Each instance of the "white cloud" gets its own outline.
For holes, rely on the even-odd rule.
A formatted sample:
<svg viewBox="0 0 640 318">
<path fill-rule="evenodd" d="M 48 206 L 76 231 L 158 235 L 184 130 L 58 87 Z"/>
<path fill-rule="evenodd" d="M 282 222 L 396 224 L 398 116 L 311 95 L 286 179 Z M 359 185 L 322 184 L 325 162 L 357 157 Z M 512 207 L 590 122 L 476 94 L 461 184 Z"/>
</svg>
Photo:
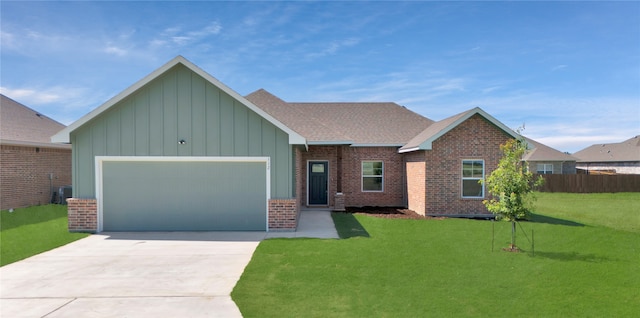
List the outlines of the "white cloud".
<svg viewBox="0 0 640 318">
<path fill-rule="evenodd" d="M 108 94 L 84 88 L 74 87 L 55 86 L 51 87 L 22 87 L 18 88 L 0 87 L 0 93 L 42 113 L 51 118 L 67 125 L 90 111 L 105 101 L 109 99 Z"/>
<path fill-rule="evenodd" d="M 356 38 L 349 38 L 339 41 L 334 41 L 327 44 L 323 49 L 307 54 L 307 58 L 316 58 L 336 54 L 340 49 L 357 45 L 361 41 Z"/>
<path fill-rule="evenodd" d="M 190 30 L 185 30 L 181 27 L 177 26 L 165 28 L 159 35 L 148 42 L 151 47 L 155 48 L 172 44 L 181 47 L 206 39 L 211 36 L 220 34 L 222 27 L 221 23 L 216 20 L 201 28 Z"/>
<path fill-rule="evenodd" d="M 41 91 L 36 89 L 26 88 L 19 88 L 13 89 L 5 87 L 0 87 L 0 93 L 13 99 L 18 99 L 25 102 L 25 103 L 38 105 L 56 102 L 60 100 L 61 96 L 51 91 Z"/>
<path fill-rule="evenodd" d="M 111 45 L 109 46 L 107 46 L 104 50 L 106 53 L 122 57 L 123 56 L 127 55 L 128 51 L 124 49 Z"/>
<path fill-rule="evenodd" d="M 568 67 L 568 65 L 560 64 L 562 65 L 557 65 L 552 68 L 551 71 L 556 71 L 561 70 Z"/>
</svg>

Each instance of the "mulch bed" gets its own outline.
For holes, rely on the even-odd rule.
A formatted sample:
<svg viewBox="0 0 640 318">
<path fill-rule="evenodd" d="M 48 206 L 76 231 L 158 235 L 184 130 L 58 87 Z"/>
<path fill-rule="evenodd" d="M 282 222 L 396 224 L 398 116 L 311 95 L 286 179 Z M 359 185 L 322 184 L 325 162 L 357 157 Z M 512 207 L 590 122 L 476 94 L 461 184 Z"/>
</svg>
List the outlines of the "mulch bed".
<svg viewBox="0 0 640 318">
<path fill-rule="evenodd" d="M 432 217 L 419 215 L 415 211 L 403 208 L 391 207 L 346 207 L 346 213 L 361 214 L 367 215 L 375 217 L 393 219 L 414 219 L 418 220 L 431 219 L 444 219 L 444 217 Z"/>
</svg>

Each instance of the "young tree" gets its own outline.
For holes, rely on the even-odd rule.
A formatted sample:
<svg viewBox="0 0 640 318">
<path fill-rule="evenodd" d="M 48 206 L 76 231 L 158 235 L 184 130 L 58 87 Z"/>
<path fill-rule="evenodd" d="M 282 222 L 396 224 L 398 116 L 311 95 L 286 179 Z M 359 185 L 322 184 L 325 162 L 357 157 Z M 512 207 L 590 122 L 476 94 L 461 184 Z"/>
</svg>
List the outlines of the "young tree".
<svg viewBox="0 0 640 318">
<path fill-rule="evenodd" d="M 491 200 L 484 200 L 483 203 L 489 211 L 496 215 L 496 219 L 501 220 L 510 221 L 512 226 L 511 244 L 508 250 L 517 251 L 516 240 L 515 236 L 516 232 L 516 220 L 528 217 L 533 205 L 534 198 L 531 193 L 535 187 L 542 185 L 544 179 L 540 176 L 535 180 L 532 172 L 529 171 L 527 163 L 522 160 L 523 156 L 527 150 L 527 142 L 522 138 L 509 140 L 504 144 L 500 146 L 503 156 L 499 162 L 498 168 L 489 175 L 484 182 L 492 196 Z"/>
</svg>

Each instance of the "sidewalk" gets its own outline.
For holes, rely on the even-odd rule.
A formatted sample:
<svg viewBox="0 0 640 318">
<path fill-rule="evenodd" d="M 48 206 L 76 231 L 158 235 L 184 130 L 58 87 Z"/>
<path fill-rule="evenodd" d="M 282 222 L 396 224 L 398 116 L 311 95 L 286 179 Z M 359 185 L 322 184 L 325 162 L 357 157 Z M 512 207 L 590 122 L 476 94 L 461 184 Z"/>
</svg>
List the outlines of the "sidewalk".
<svg viewBox="0 0 640 318">
<path fill-rule="evenodd" d="M 265 238 L 312 238 L 335 239 L 339 239 L 330 211 L 320 210 L 303 210 L 300 214 L 300 218 L 296 232 L 291 231 L 287 232 L 276 232 L 278 231 L 267 232 Z"/>
</svg>

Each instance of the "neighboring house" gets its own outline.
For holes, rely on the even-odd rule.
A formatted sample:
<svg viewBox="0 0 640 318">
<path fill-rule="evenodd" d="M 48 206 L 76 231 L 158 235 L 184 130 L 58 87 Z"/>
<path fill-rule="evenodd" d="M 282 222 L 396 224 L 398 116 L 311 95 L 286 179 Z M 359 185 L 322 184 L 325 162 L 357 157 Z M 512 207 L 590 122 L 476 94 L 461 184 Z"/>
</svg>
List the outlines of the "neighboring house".
<svg viewBox="0 0 640 318">
<path fill-rule="evenodd" d="M 345 206 L 402 206 L 427 215 L 471 216 L 489 214 L 482 202 L 488 194 L 478 182 L 495 169 L 502 154 L 498 146 L 519 135 L 478 107 L 440 121 L 435 122 L 394 103 L 288 103 L 262 89 L 243 97 L 184 58 L 178 56 L 52 137 L 53 142 L 71 143 L 73 147 L 73 198 L 69 200 L 69 229 L 73 231 L 252 230 L 295 230 L 300 208 L 324 208 L 343 210 Z"/>
<path fill-rule="evenodd" d="M 574 157 L 578 158 L 577 163 L 577 169 L 583 172 L 590 174 L 640 174 L 640 137 L 638 135 L 620 143 L 602 144 L 595 144 L 573 154 Z"/>
<path fill-rule="evenodd" d="M 50 137 L 65 127 L 56 121 L 5 96 L 0 94 L 0 209 L 16 208 L 49 203 L 60 185 L 71 185 L 71 146 L 52 143 Z"/>
<path fill-rule="evenodd" d="M 568 154 L 559 151 L 526 137 L 526 140 L 529 144 L 529 150 L 522 159 L 527 162 L 528 162 L 530 171 L 539 174 L 576 174 L 576 158 Z"/>
</svg>

